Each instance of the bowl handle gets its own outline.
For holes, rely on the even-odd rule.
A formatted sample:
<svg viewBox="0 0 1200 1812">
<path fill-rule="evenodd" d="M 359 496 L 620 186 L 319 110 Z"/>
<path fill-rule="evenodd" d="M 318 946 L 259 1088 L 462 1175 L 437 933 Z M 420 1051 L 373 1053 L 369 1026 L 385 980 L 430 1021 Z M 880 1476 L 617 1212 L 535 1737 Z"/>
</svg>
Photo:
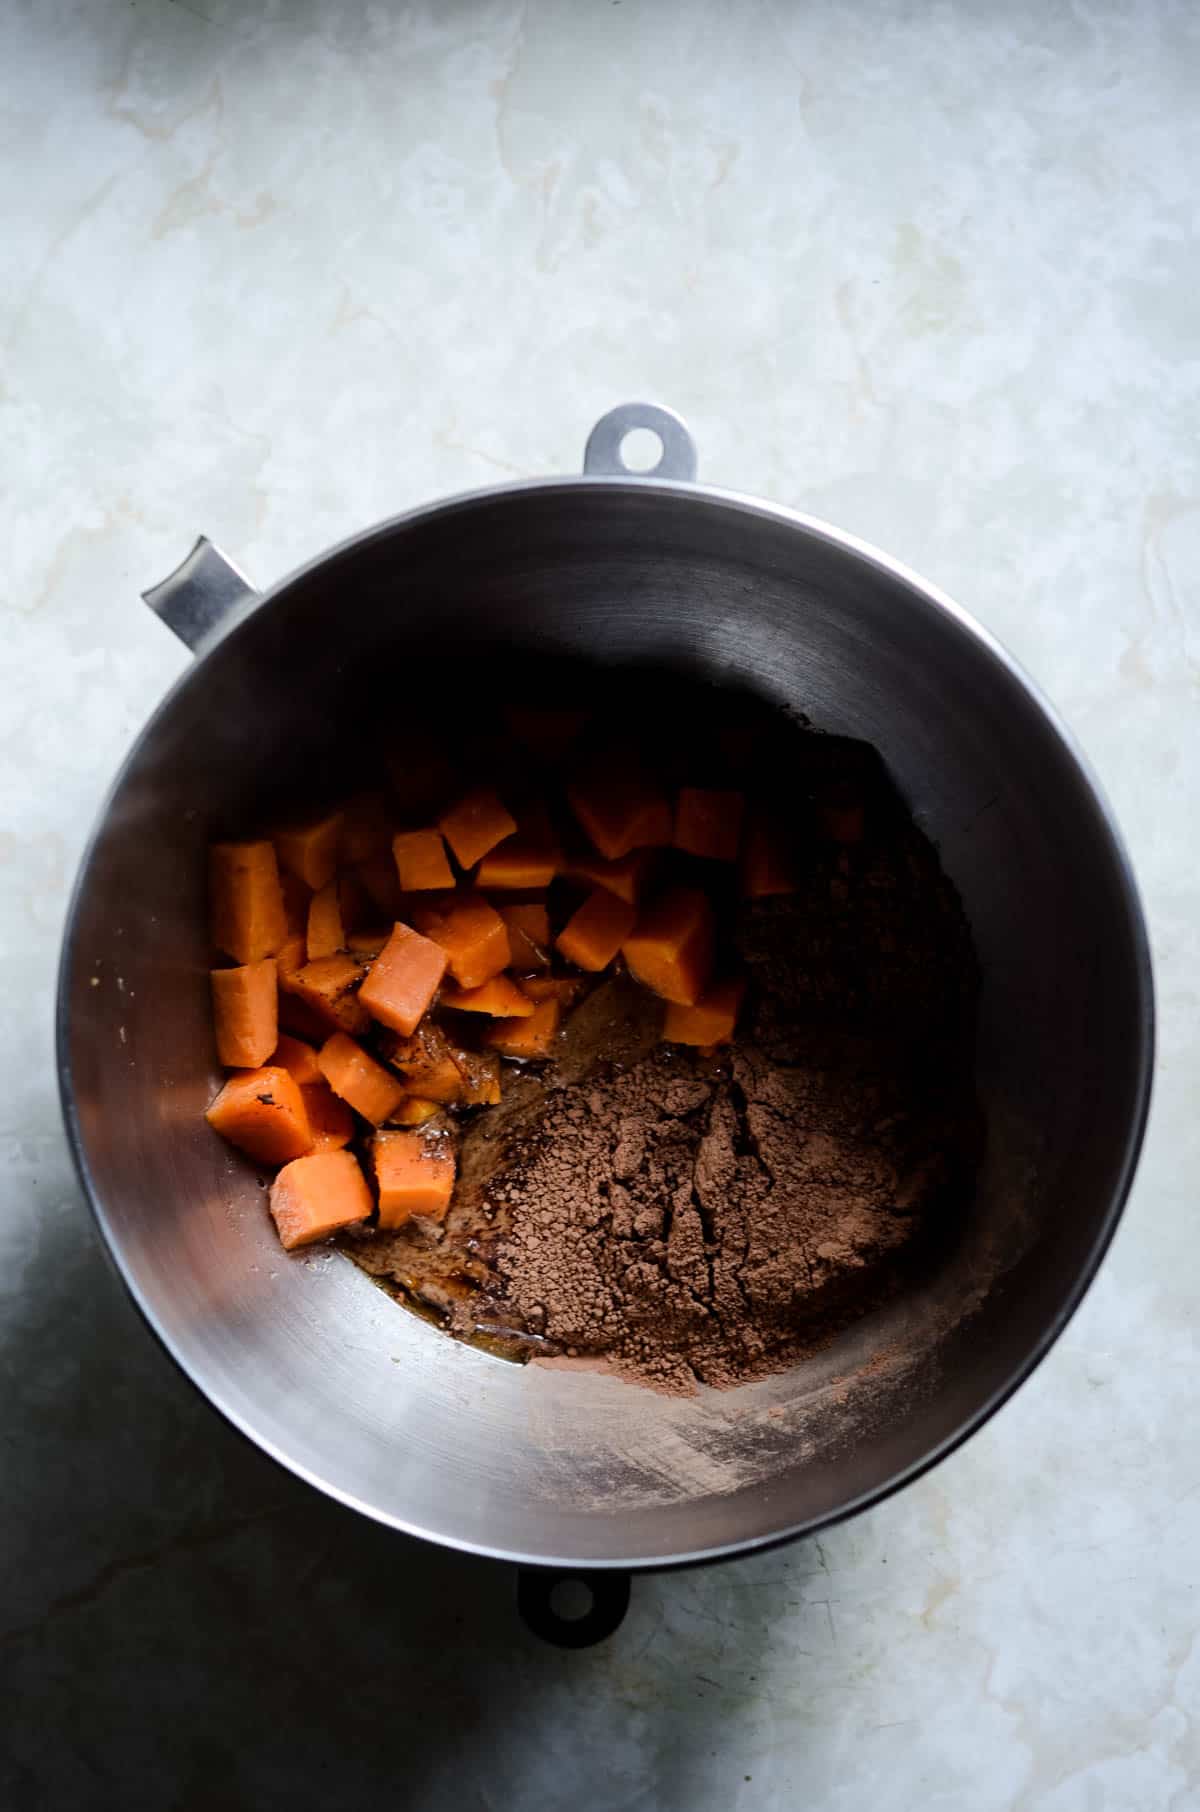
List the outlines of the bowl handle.
<svg viewBox="0 0 1200 1812">
<path fill-rule="evenodd" d="M 546 1641 L 565 1648 L 582 1648 L 594 1645 L 614 1633 L 625 1616 L 630 1600 L 630 1575 L 623 1571 L 570 1571 L 536 1568 L 519 1568 L 517 1575 L 517 1612 L 532 1633 Z M 582 1602 L 576 1615 L 567 1614 L 553 1602 L 558 1587 L 575 1588 Z"/>
<path fill-rule="evenodd" d="M 256 590 L 238 567 L 205 536 L 200 536 L 186 558 L 167 578 L 142 594 L 144 601 L 192 651 L 224 621 L 235 606 L 256 595 Z"/>
<path fill-rule="evenodd" d="M 683 420 L 671 410 L 650 403 L 632 402 L 617 406 L 603 416 L 592 429 L 584 453 L 584 475 L 591 477 L 649 478 L 693 482 L 697 476 L 697 453 L 695 444 Z M 660 459 L 651 469 L 638 471 L 628 466 L 622 456 L 622 443 L 633 430 L 648 430 L 658 437 L 661 447 Z"/>
</svg>

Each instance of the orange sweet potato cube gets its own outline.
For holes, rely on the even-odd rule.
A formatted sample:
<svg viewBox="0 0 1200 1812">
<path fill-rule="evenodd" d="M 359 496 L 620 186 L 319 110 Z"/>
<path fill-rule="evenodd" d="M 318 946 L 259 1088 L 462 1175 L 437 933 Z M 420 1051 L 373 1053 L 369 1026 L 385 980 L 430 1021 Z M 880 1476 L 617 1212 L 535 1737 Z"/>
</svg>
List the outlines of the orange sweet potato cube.
<svg viewBox="0 0 1200 1812">
<path fill-rule="evenodd" d="M 286 1033 L 315 1046 L 323 1042 L 330 1032 L 329 1020 L 305 1001 L 282 987 L 278 999 L 278 1012 L 281 1034 Z"/>
<path fill-rule="evenodd" d="M 285 1163 L 311 1149 L 313 1138 L 301 1092 L 288 1070 L 273 1066 L 265 1066 L 231 1076 L 208 1109 L 205 1117 L 217 1132 L 257 1161 L 269 1165 Z"/>
<path fill-rule="evenodd" d="M 694 855 L 720 861 L 734 862 L 738 859 L 744 804 L 743 794 L 733 790 L 684 787 L 678 793 L 674 829 L 674 847 Z"/>
<path fill-rule="evenodd" d="M 348 932 L 356 932 L 374 918 L 377 922 L 380 916 L 369 895 L 363 881 L 357 872 L 342 870 L 336 878 L 339 904 L 343 927 Z M 385 920 L 389 926 L 393 919 L 390 914 Z"/>
<path fill-rule="evenodd" d="M 448 860 L 442 835 L 436 828 L 398 832 L 392 841 L 393 855 L 401 890 L 406 893 L 450 889 L 455 885 L 454 876 Z"/>
<path fill-rule="evenodd" d="M 301 825 L 284 828 L 275 833 L 273 840 L 280 866 L 315 893 L 331 881 L 336 870 L 343 827 L 343 813 L 336 811 Z"/>
<path fill-rule="evenodd" d="M 389 1118 L 407 1093 L 405 1084 L 347 1035 L 339 1032 L 329 1038 L 318 1053 L 318 1062 L 322 1073 L 333 1092 L 364 1118 L 377 1125 Z"/>
<path fill-rule="evenodd" d="M 360 961 L 347 953 L 339 953 L 307 963 L 290 974 L 279 970 L 280 986 L 285 994 L 295 995 L 318 1015 L 326 1031 L 339 1028 L 355 1035 L 361 1035 L 369 1029 L 370 1016 L 359 998 L 359 990 L 367 971 Z"/>
<path fill-rule="evenodd" d="M 217 949 L 242 966 L 276 955 L 289 934 L 275 850 L 268 840 L 253 841 L 216 843 L 209 850 L 209 890 L 212 940 Z"/>
<path fill-rule="evenodd" d="M 469 869 L 499 843 L 517 831 L 517 823 L 494 790 L 488 788 L 479 788 L 466 795 L 438 819 L 438 826 L 462 868 Z"/>
<path fill-rule="evenodd" d="M 276 965 L 274 959 L 268 958 L 254 964 L 210 971 L 217 1048 L 220 1062 L 227 1067 L 256 1067 L 266 1063 L 275 1048 L 278 1028 L 278 986 Z"/>
<path fill-rule="evenodd" d="M 442 1104 L 432 1099 L 426 1099 L 413 1095 L 405 1098 L 391 1117 L 391 1123 L 399 1126 L 414 1127 L 423 1125 L 442 1112 Z"/>
<path fill-rule="evenodd" d="M 559 1030 L 561 1007 L 558 999 L 551 997 L 537 1004 L 532 1015 L 498 1020 L 485 1035 L 485 1042 L 493 1049 L 510 1058 L 532 1060 L 543 1058 L 550 1054 Z"/>
<path fill-rule="evenodd" d="M 453 897 L 437 907 L 419 908 L 414 914 L 421 929 L 445 954 L 448 968 L 455 981 L 463 988 L 477 988 L 509 965 L 511 954 L 504 921 L 493 907 L 479 894 L 469 893 Z"/>
<path fill-rule="evenodd" d="M 309 903 L 306 930 L 306 953 L 308 961 L 312 961 L 335 954 L 344 947 L 345 939 L 337 882 L 331 881 L 313 895 Z"/>
<path fill-rule="evenodd" d="M 306 931 L 311 890 L 294 874 L 280 868 L 280 883 L 289 940 L 296 936 L 304 938 Z"/>
<path fill-rule="evenodd" d="M 368 903 L 368 910 L 375 916 L 391 923 L 402 915 L 402 897 L 394 859 L 389 849 L 378 853 L 357 866 L 353 875 Z"/>
<path fill-rule="evenodd" d="M 451 1044 L 439 1027 L 426 1019 L 412 1035 L 398 1039 L 388 1057 L 389 1064 L 403 1076 L 406 1090 L 423 1098 L 445 1103 L 457 1103 L 463 1100 L 465 1091 L 461 1065 Z"/>
<path fill-rule="evenodd" d="M 566 872 L 569 880 L 604 889 L 631 905 L 636 905 L 640 899 L 647 878 L 656 860 L 653 850 L 636 850 L 611 862 L 600 858 L 585 858 L 572 862 Z"/>
<path fill-rule="evenodd" d="M 289 935 L 274 958 L 280 986 L 284 984 L 285 979 L 299 971 L 307 961 L 305 933 Z"/>
<path fill-rule="evenodd" d="M 428 1009 L 442 980 L 447 964 L 447 954 L 440 945 L 403 923 L 396 923 L 387 944 L 373 963 L 359 993 L 359 999 L 364 1008 L 381 1023 L 404 1035 L 412 1034 Z"/>
<path fill-rule="evenodd" d="M 286 1069 L 301 1088 L 323 1083 L 317 1060 L 317 1053 L 313 1045 L 287 1033 L 281 1033 L 270 1059 L 272 1065 Z"/>
<path fill-rule="evenodd" d="M 556 941 L 558 951 L 571 963 L 587 972 L 600 972 L 609 966 L 634 928 L 637 915 L 634 907 L 602 888 L 596 888 L 568 922 Z"/>
<path fill-rule="evenodd" d="M 498 912 L 506 927 L 510 949 L 511 967 L 518 972 L 549 967 L 550 929 L 549 914 L 544 904 L 532 903 L 497 907 Z"/>
<path fill-rule="evenodd" d="M 349 933 L 346 940 L 346 950 L 369 962 L 378 957 L 390 938 L 392 926 L 383 926 L 369 927 Z"/>
<path fill-rule="evenodd" d="M 666 1041 L 701 1047 L 710 1047 L 727 1043 L 732 1039 L 746 984 L 740 977 L 713 983 L 693 1006 L 668 1002 L 665 1013 L 663 1036 Z"/>
<path fill-rule="evenodd" d="M 516 832 L 499 843 L 482 858 L 474 882 L 478 888 L 511 893 L 536 894 L 547 888 L 563 867 L 563 858 L 549 810 L 544 800 L 538 800 L 521 807 Z"/>
<path fill-rule="evenodd" d="M 664 894 L 644 911 L 622 949 L 629 968 L 636 978 L 663 998 L 684 1005 L 694 1005 L 703 991 L 711 974 L 715 936 L 714 915 L 707 896 L 697 889 L 676 888 Z"/>
<path fill-rule="evenodd" d="M 493 1017 L 519 1017 L 532 1015 L 534 1005 L 513 980 L 500 973 L 475 989 L 444 988 L 441 999 L 442 1005 L 453 1010 L 483 1014 Z"/>
<path fill-rule="evenodd" d="M 368 1219 L 374 1206 L 369 1188 L 354 1155 L 346 1150 L 331 1150 L 299 1158 L 283 1167 L 270 1190 L 269 1205 L 283 1246 L 290 1250 L 324 1238 L 344 1227 Z"/>
<path fill-rule="evenodd" d="M 338 1097 L 319 1074 L 317 1083 L 302 1086 L 301 1091 L 313 1138 L 312 1148 L 315 1152 L 338 1150 L 348 1145 L 354 1136 L 355 1128 L 354 1116 L 348 1104 Z"/>
<path fill-rule="evenodd" d="M 633 761 L 617 758 L 610 766 L 595 765 L 568 788 L 568 800 L 578 821 L 601 856 L 612 862 L 637 849 L 670 845 L 672 837 L 672 816 L 670 803 L 655 780 L 641 771 Z"/>
<path fill-rule="evenodd" d="M 456 1167 L 453 1153 L 444 1139 L 433 1138 L 414 1131 L 386 1131 L 377 1133 L 372 1142 L 372 1158 L 377 1186 L 380 1228 L 391 1230 L 403 1225 L 414 1215 L 443 1220 L 449 1207 L 455 1182 Z"/>
<path fill-rule="evenodd" d="M 291 985 L 293 979 L 305 965 L 305 941 L 302 935 L 287 941 L 275 959 L 278 982 L 278 1021 L 280 1030 L 313 1045 L 323 1042 L 332 1025 L 336 1024 L 331 1015 L 300 996 Z"/>
<path fill-rule="evenodd" d="M 481 860 L 475 879 L 478 887 L 503 892 L 536 892 L 549 886 L 558 871 L 559 857 L 554 847 L 517 832 L 500 843 Z"/>
</svg>

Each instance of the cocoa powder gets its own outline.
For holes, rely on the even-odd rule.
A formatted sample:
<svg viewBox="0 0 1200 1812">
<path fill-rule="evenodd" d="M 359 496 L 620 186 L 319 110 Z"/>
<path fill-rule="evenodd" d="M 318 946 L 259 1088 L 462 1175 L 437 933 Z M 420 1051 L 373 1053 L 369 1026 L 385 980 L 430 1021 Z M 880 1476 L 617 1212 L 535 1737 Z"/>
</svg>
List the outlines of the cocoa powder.
<svg viewBox="0 0 1200 1812">
<path fill-rule="evenodd" d="M 497 1246 L 495 1316 L 535 1333 L 567 1355 L 604 1355 L 620 1370 L 668 1390 L 734 1384 L 787 1363 L 896 1281 L 892 1264 L 914 1240 L 913 1219 L 952 1178 L 944 1129 L 889 1075 L 850 1061 L 783 1069 L 750 1047 L 717 1064 L 663 1049 L 626 1070 L 609 1069 L 587 1091 L 553 1090 L 537 1128 L 516 1142 L 490 1193 L 512 1228 Z"/>
</svg>

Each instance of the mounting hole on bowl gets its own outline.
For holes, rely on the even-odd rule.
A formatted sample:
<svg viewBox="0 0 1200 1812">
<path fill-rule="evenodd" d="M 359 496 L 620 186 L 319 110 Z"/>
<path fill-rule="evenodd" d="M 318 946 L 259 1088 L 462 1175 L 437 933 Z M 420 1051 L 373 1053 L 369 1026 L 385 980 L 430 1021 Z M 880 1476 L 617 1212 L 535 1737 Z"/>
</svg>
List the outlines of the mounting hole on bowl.
<svg viewBox="0 0 1200 1812">
<path fill-rule="evenodd" d="M 568 1572 L 522 1567 L 517 1574 L 517 1610 L 529 1630 L 541 1639 L 563 1648 L 576 1649 L 590 1646 L 612 1635 L 624 1617 L 630 1600 L 630 1577 L 624 1571 Z"/>
<path fill-rule="evenodd" d="M 638 473 L 648 473 L 656 470 L 662 461 L 665 450 L 663 440 L 657 432 L 649 428 L 632 428 L 621 439 L 619 451 L 620 457 L 627 470 Z"/>
<path fill-rule="evenodd" d="M 548 1597 L 548 1604 L 553 1615 L 561 1621 L 567 1623 L 577 1622 L 591 1614 L 595 1605 L 595 1593 L 587 1582 L 580 1578 L 564 1577 L 554 1582 Z"/>
</svg>

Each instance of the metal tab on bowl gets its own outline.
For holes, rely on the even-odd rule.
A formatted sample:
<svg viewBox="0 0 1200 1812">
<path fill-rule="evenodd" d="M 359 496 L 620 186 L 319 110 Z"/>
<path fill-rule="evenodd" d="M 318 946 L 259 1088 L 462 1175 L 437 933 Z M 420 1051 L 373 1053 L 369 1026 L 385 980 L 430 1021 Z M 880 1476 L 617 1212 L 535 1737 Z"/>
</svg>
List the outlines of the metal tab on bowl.
<svg viewBox="0 0 1200 1812">
<path fill-rule="evenodd" d="M 696 446 L 683 420 L 675 413 L 657 404 L 630 402 L 613 408 L 596 423 L 586 443 L 583 471 L 586 477 L 650 478 L 689 482 L 696 481 L 698 466 Z M 623 451 L 626 438 L 637 431 L 647 431 L 658 439 L 661 450 L 657 463 L 645 470 L 628 464 Z"/>
<path fill-rule="evenodd" d="M 205 536 L 201 535 L 181 564 L 159 584 L 142 593 L 143 600 L 192 651 L 245 599 L 255 595 L 255 588 L 235 564 Z"/>
</svg>

